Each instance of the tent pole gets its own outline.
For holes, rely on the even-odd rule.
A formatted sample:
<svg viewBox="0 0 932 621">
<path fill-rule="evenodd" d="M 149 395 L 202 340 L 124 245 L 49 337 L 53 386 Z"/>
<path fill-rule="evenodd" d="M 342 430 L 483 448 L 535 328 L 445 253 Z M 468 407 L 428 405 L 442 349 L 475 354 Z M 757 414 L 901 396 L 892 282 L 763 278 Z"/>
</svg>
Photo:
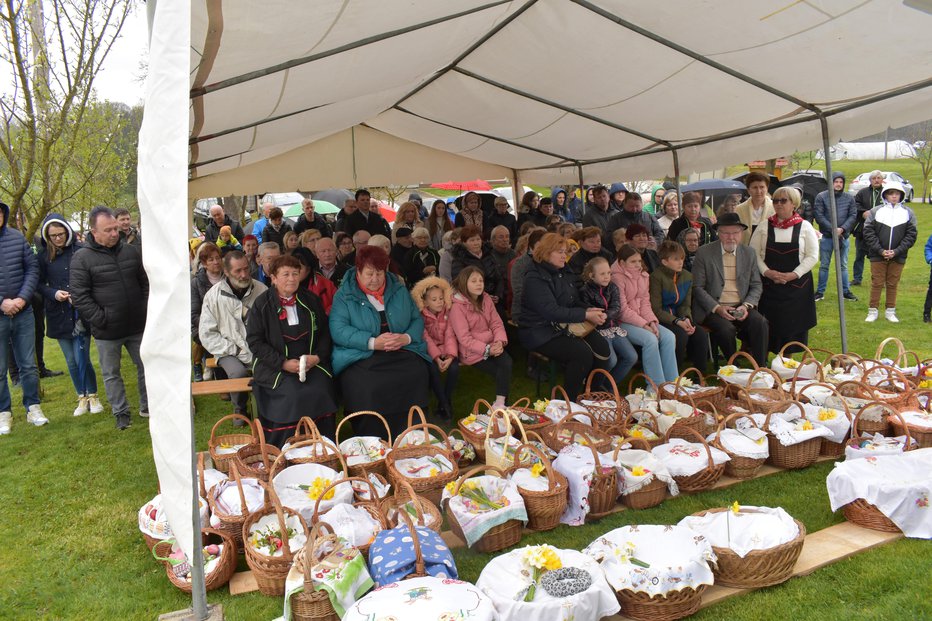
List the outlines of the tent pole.
<svg viewBox="0 0 932 621">
<path fill-rule="evenodd" d="M 522 187 L 519 174 L 516 169 L 512 169 L 512 182 L 514 209 L 514 211 L 517 218 L 518 212 L 518 206 L 520 202 L 522 194 Z"/>
<path fill-rule="evenodd" d="M 203 545 L 201 537 L 202 527 L 200 517 L 199 491 L 195 439 L 193 398 L 192 401 L 190 421 L 191 429 L 191 450 L 192 490 L 192 530 L 194 538 L 193 545 L 193 559 L 191 564 L 192 576 L 192 610 L 194 618 L 200 621 L 207 619 L 209 615 L 207 604 L 203 555 Z"/>
<path fill-rule="evenodd" d="M 678 201 L 678 205 L 682 205 L 682 198 L 680 194 L 680 168 L 679 164 L 678 153 L 676 149 L 671 149 L 673 161 L 674 172 L 676 187 L 676 192 Z"/>
<path fill-rule="evenodd" d="M 822 135 L 823 151 L 825 155 L 826 175 L 828 182 L 828 190 L 830 214 L 832 229 L 833 251 L 835 262 L 836 290 L 837 288 L 841 346 L 841 353 L 847 353 L 847 334 L 843 290 L 839 241 L 835 194 L 832 179 L 831 158 L 829 148 L 829 135 L 827 121 L 824 115 L 820 113 L 819 117 Z"/>
<path fill-rule="evenodd" d="M 581 227 L 582 216 L 585 212 L 586 204 L 585 205 L 586 191 L 584 184 L 584 176 L 582 164 L 577 163 L 578 177 L 578 182 L 580 195 L 580 199 L 582 208 L 581 213 L 574 214 L 574 218 Z"/>
</svg>

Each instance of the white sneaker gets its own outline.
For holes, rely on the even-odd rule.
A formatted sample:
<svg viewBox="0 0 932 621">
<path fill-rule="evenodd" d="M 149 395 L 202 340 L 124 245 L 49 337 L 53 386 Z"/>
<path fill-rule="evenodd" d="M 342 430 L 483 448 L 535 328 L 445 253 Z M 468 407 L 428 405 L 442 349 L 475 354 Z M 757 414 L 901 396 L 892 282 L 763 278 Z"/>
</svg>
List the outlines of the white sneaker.
<svg viewBox="0 0 932 621">
<path fill-rule="evenodd" d="M 88 398 L 84 396 L 80 396 L 78 399 L 78 403 L 72 415 L 76 417 L 86 414 L 89 410 L 89 403 Z"/>
<path fill-rule="evenodd" d="M 36 426 L 41 426 L 46 424 L 49 422 L 38 403 L 33 405 L 29 406 L 27 414 L 27 422 Z"/>
<path fill-rule="evenodd" d="M 896 323 L 900 322 L 896 315 L 895 308 L 887 308 L 885 312 L 885 317 L 887 321 Z"/>
<path fill-rule="evenodd" d="M 96 393 L 91 394 L 87 395 L 87 403 L 90 413 L 95 414 L 101 413 L 104 409 L 100 400 Z"/>
<path fill-rule="evenodd" d="M 11 412 L 5 411 L 0 413 L 0 435 L 8 435 L 11 431 L 11 427 L 12 417 Z"/>
<path fill-rule="evenodd" d="M 878 309 L 874 308 L 869 308 L 867 318 L 866 316 L 865 322 L 872 322 L 876 321 L 879 315 Z"/>
<path fill-rule="evenodd" d="M 140 417 L 146 419 L 148 419 L 150 416 L 148 411 L 140 411 Z"/>
</svg>

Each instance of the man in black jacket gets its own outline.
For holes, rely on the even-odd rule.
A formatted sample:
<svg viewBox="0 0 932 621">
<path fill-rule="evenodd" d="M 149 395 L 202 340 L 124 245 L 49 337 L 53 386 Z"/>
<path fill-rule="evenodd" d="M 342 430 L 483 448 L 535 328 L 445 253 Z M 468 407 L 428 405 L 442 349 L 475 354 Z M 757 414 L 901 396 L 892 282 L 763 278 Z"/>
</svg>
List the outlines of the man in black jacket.
<svg viewBox="0 0 932 621">
<path fill-rule="evenodd" d="M 361 188 L 355 193 L 357 211 L 347 217 L 344 231 L 351 235 L 361 230 L 367 231 L 371 235 L 383 235 L 388 238 L 392 239 L 391 229 L 384 217 L 378 212 L 378 208 L 374 209 L 369 191 Z"/>
<path fill-rule="evenodd" d="M 333 233 L 330 226 L 326 222 L 323 217 L 316 213 L 313 200 L 309 198 L 305 198 L 302 202 L 302 209 L 304 213 L 298 217 L 293 227 L 293 230 L 297 236 L 309 229 L 316 229 L 320 232 L 322 237 L 331 237 Z"/>
<path fill-rule="evenodd" d="M 854 199 L 857 211 L 857 215 L 852 234 L 855 240 L 855 255 L 851 286 L 860 286 L 862 279 L 865 259 L 867 255 L 867 248 L 863 238 L 863 227 L 869 211 L 874 207 L 883 204 L 882 189 L 884 179 L 883 172 L 874 169 L 869 176 L 869 185 L 857 192 Z"/>
<path fill-rule="evenodd" d="M 221 227 L 226 225 L 231 227 L 231 233 L 239 242 L 243 242 L 245 234 L 240 224 L 232 220 L 229 216 L 225 214 L 223 207 L 219 205 L 213 205 L 210 209 L 211 220 L 207 225 L 205 232 L 205 241 L 216 242 L 219 237 Z"/>
<path fill-rule="evenodd" d="M 131 421 L 124 383 L 120 373 L 122 348 L 125 347 L 136 367 L 141 417 L 148 418 L 148 404 L 143 363 L 140 356 L 140 348 L 145 326 L 149 285 L 138 248 L 122 243 L 117 221 L 108 207 L 94 207 L 89 216 L 90 232 L 87 237 L 86 245 L 75 253 L 71 266 L 71 291 L 73 305 L 96 339 L 101 370 L 104 378 L 105 390 L 119 430 L 130 427 Z"/>
</svg>

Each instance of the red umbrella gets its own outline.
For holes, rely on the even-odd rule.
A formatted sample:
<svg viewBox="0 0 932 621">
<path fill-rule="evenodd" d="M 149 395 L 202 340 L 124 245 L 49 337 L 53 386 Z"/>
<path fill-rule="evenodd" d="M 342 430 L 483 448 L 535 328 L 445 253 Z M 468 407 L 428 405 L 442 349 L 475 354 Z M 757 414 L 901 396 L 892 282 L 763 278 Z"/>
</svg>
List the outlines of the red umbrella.
<svg viewBox="0 0 932 621">
<path fill-rule="evenodd" d="M 492 189 L 489 183 L 480 179 L 469 181 L 452 181 L 441 183 L 432 184 L 430 187 L 439 189 L 461 191 L 461 192 L 472 191 L 488 191 Z"/>
<path fill-rule="evenodd" d="M 393 208 L 386 203 L 382 201 L 378 201 L 379 209 L 381 215 L 385 218 L 388 223 L 393 223 L 396 217 L 396 213 Z"/>
</svg>

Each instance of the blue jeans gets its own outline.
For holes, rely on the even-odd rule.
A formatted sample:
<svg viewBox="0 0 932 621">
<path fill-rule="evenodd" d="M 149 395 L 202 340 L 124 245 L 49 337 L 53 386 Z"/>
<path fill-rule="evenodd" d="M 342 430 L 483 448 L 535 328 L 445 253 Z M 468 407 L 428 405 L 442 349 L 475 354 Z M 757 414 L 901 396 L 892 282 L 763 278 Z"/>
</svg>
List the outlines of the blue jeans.
<svg viewBox="0 0 932 621">
<path fill-rule="evenodd" d="M 7 357 L 9 350 L 6 343 L 11 342 L 14 356 L 19 369 L 19 376 L 23 392 L 23 405 L 25 409 L 40 403 L 39 394 L 39 378 L 36 364 L 35 343 L 35 319 L 31 308 L 27 307 L 12 317 L 5 315 L 0 316 L 0 412 L 11 411 L 11 396 L 7 379 L 9 362 Z"/>
<path fill-rule="evenodd" d="M 637 353 L 633 346 L 627 337 L 615 336 L 609 339 L 606 339 L 610 346 L 610 356 L 608 364 L 610 373 L 618 386 L 620 387 L 624 379 L 637 361 Z"/>
<path fill-rule="evenodd" d="M 621 327 L 627 330 L 630 342 L 637 346 L 641 347 L 642 365 L 645 374 L 657 385 L 669 381 L 675 381 L 678 375 L 678 370 L 676 354 L 676 342 L 675 335 L 666 328 L 659 326 L 660 339 L 658 339 L 651 331 L 622 322 Z"/>
<path fill-rule="evenodd" d="M 819 272 L 819 280 L 816 295 L 823 295 L 826 289 L 828 278 L 829 267 L 833 252 L 833 239 L 831 235 L 821 237 L 819 244 L 820 265 Z M 842 294 L 849 292 L 849 284 L 847 266 L 848 258 L 849 238 L 839 238 L 839 255 L 838 260 L 840 261 L 842 273 Z"/>
<path fill-rule="evenodd" d="M 84 396 L 97 393 L 97 383 L 96 374 L 90 359 L 90 334 L 85 334 L 77 337 L 57 339 L 65 358 L 70 376 L 78 396 Z"/>
<path fill-rule="evenodd" d="M 853 264 L 853 281 L 859 284 L 862 280 L 865 260 L 867 253 L 866 243 L 864 242 L 862 237 L 857 237 L 855 240 L 855 258 Z"/>
</svg>

